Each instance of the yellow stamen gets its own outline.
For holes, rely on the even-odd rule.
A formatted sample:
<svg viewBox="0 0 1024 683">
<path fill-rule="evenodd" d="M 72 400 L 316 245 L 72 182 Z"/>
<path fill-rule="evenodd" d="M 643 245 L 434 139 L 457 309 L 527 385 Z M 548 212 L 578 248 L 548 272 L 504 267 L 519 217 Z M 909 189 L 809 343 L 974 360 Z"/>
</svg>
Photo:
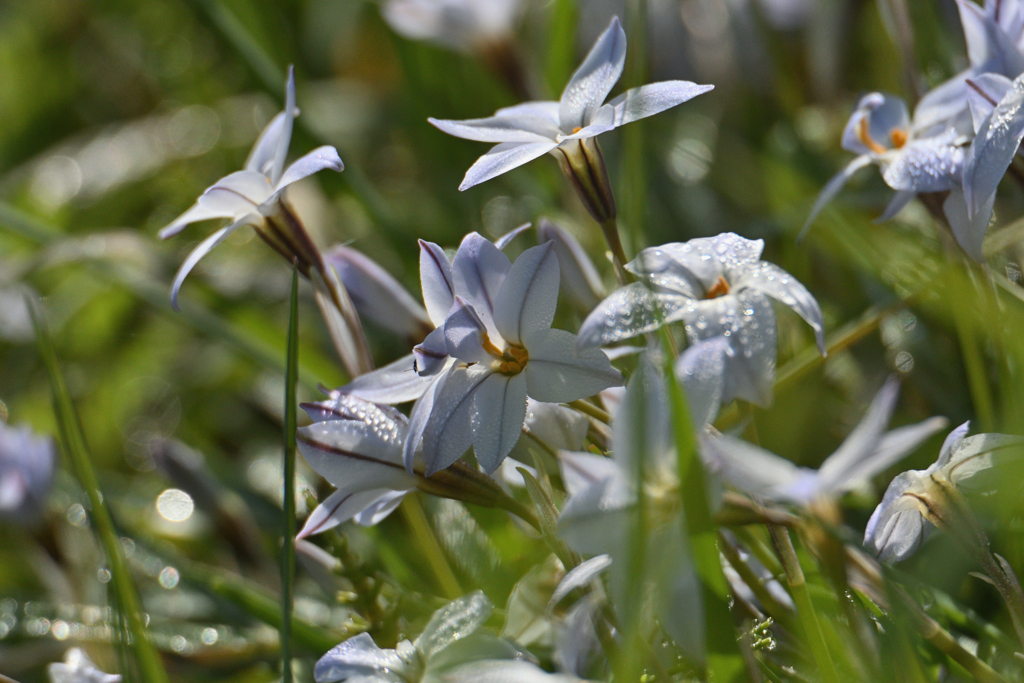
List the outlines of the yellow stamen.
<svg viewBox="0 0 1024 683">
<path fill-rule="evenodd" d="M 501 349 L 498 348 L 489 338 L 489 336 L 486 331 L 481 331 L 481 345 L 486 352 L 496 357 L 500 358 L 504 355 Z"/>
<path fill-rule="evenodd" d="M 730 291 L 730 286 L 723 276 L 720 275 L 714 285 L 709 289 L 707 291 L 705 295 L 705 299 L 711 299 L 728 294 Z"/>
<path fill-rule="evenodd" d="M 871 138 L 869 130 L 869 123 L 866 116 L 860 119 L 857 131 L 857 136 L 860 141 L 873 152 L 877 154 L 883 154 L 888 150 Z"/>
<path fill-rule="evenodd" d="M 897 128 L 893 128 L 890 132 L 890 137 L 894 148 L 899 149 L 905 145 L 908 139 L 909 135 L 907 131 Z"/>
<path fill-rule="evenodd" d="M 582 127 L 578 126 L 573 129 L 572 134 L 575 134 L 581 131 L 582 129 Z"/>
</svg>

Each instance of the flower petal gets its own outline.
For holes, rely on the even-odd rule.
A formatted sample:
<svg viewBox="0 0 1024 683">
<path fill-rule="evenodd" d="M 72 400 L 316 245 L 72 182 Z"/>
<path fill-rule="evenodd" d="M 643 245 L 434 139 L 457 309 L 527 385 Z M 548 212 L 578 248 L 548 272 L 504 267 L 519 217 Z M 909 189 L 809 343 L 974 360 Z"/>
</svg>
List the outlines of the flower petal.
<svg viewBox="0 0 1024 683">
<path fill-rule="evenodd" d="M 654 480 L 672 479 L 676 469 L 675 443 L 671 432 L 667 386 L 660 368 L 654 366 L 650 359 L 644 358 L 630 378 L 623 401 L 614 415 L 614 427 L 612 437 L 612 452 L 625 477 L 635 485 L 639 474 Z"/>
<path fill-rule="evenodd" d="M 873 92 L 861 97 L 842 134 L 842 148 L 859 155 L 870 154 L 877 151 L 868 146 L 861 137 L 865 131 L 871 141 L 887 149 L 893 146 L 891 135 L 894 130 L 908 132 L 910 128 L 910 119 L 906 105 L 902 99 L 885 93 Z"/>
<path fill-rule="evenodd" d="M 803 239 L 813 222 L 828 203 L 838 194 L 853 175 L 862 168 L 871 164 L 873 160 L 870 155 L 865 154 L 855 158 L 840 171 L 828 181 L 818 196 L 799 234 L 798 239 Z"/>
<path fill-rule="evenodd" d="M 315 470 L 337 488 L 351 491 L 377 489 L 405 490 L 415 486 L 415 480 L 407 474 L 402 465 L 402 448 L 406 430 L 396 428 L 394 424 L 384 425 L 370 425 L 345 419 L 312 424 L 298 429 L 298 446 L 304 457 Z"/>
<path fill-rule="evenodd" d="M 341 394 L 346 394 L 376 403 L 397 404 L 416 400 L 423 394 L 434 378 L 421 376 L 415 371 L 415 357 L 410 354 L 372 372 L 364 374 L 338 390 Z"/>
<path fill-rule="evenodd" d="M 247 171 L 238 171 L 225 176 L 204 191 L 197 201 L 195 205 L 159 232 L 159 238 L 166 239 L 175 235 L 190 223 L 216 218 L 232 218 L 236 220 L 243 215 L 254 213 L 259 205 L 273 192 L 265 177 L 258 173 Z"/>
<path fill-rule="evenodd" d="M 714 337 L 689 346 L 675 361 L 674 371 L 679 381 L 683 383 L 694 424 L 699 429 L 713 422 L 723 401 L 727 384 L 727 373 L 734 371 L 730 366 L 734 364 L 735 353 L 726 337 Z"/>
<path fill-rule="evenodd" d="M 390 489 L 374 489 L 362 491 L 354 491 L 339 489 L 333 493 L 314 509 L 297 535 L 296 541 L 324 532 L 352 519 L 380 500 L 384 495 L 389 503 L 396 498 L 400 501 L 407 491 L 394 491 Z M 367 527 L 373 524 L 362 524 Z M 381 517 L 375 521 L 380 521 Z"/>
<path fill-rule="evenodd" d="M 274 153 L 272 164 L 268 177 L 271 185 L 277 187 L 281 179 L 287 157 L 293 130 L 296 106 L 294 67 L 289 64 L 286 86 L 286 92 L 284 114 Z"/>
<path fill-rule="evenodd" d="M 484 349 L 483 342 L 488 337 L 485 325 L 473 306 L 457 295 L 455 305 L 444 326 L 444 338 L 448 353 L 459 360 L 469 363 L 487 363 L 495 359 Z"/>
<path fill-rule="evenodd" d="M 503 115 L 484 118 L 461 120 L 444 120 L 433 118 L 428 118 L 429 123 L 447 134 L 464 139 L 483 142 L 498 143 L 525 143 L 553 141 L 560 131 L 550 119 L 529 113 L 507 113 Z"/>
<path fill-rule="evenodd" d="M 431 476 L 436 472 L 449 466 L 461 457 L 473 442 L 472 415 L 473 397 L 480 386 L 492 373 L 491 369 L 478 365 L 465 367 L 455 366 L 448 373 L 444 383 L 434 401 L 430 416 L 423 433 L 422 456 L 426 466 L 426 475 Z"/>
<path fill-rule="evenodd" d="M 360 633 L 329 650 L 316 664 L 314 674 L 316 683 L 335 683 L 352 678 L 360 678 L 378 675 L 382 676 L 390 670 L 403 670 L 404 664 L 396 651 L 391 649 L 385 650 L 378 647 L 368 633 Z"/>
<path fill-rule="evenodd" d="M 467 235 L 462 241 L 452 263 L 452 278 L 455 292 L 466 300 L 487 320 L 494 320 L 494 303 L 503 282 L 511 267 L 511 260 L 495 244 L 475 232 Z"/>
<path fill-rule="evenodd" d="M 454 288 L 452 266 L 447 256 L 441 247 L 433 243 L 419 240 L 420 252 L 419 264 L 421 285 L 425 307 L 431 320 L 436 327 L 441 327 L 454 302 Z"/>
<path fill-rule="evenodd" d="M 941 447 L 936 463 L 937 467 L 943 467 L 949 463 L 953 453 L 958 450 L 970 430 L 970 422 L 969 419 L 951 431 L 945 439 Z"/>
<path fill-rule="evenodd" d="M 973 217 L 969 217 L 967 205 L 963 190 L 959 187 L 954 187 L 943 202 L 943 211 L 949 223 L 954 236 L 961 247 L 971 258 L 980 263 L 984 261 L 983 242 L 992 217 L 992 210 L 996 194 L 989 195 L 987 202 Z"/>
<path fill-rule="evenodd" d="M 893 189 L 917 192 L 933 192 L 946 191 L 957 185 L 964 166 L 964 153 L 962 148 L 953 145 L 953 136 L 944 134 L 937 137 L 913 140 L 892 155 L 891 159 L 883 164 L 883 180 Z"/>
<path fill-rule="evenodd" d="M 428 386 L 423 394 L 415 403 L 410 414 L 408 434 L 403 445 L 403 463 L 407 472 L 412 475 L 414 471 L 415 458 L 421 447 L 424 433 L 432 415 L 435 402 L 440 394 L 449 375 L 454 366 L 450 366 L 447 370 L 431 378 Z"/>
<path fill-rule="evenodd" d="M 531 222 L 526 222 L 510 230 L 494 241 L 493 243 L 496 248 L 503 251 L 513 240 L 533 226 Z"/>
<path fill-rule="evenodd" d="M 450 359 L 444 326 L 433 330 L 424 340 L 413 348 L 414 367 L 417 374 L 426 377 L 435 375 L 443 369 Z"/>
<path fill-rule="evenodd" d="M 774 264 L 762 261 L 756 267 L 745 272 L 739 280 L 733 283 L 733 289 L 747 287 L 768 295 L 791 308 L 814 329 L 818 349 L 822 356 L 826 355 L 822 312 L 816 300 L 804 286 L 788 273 Z"/>
<path fill-rule="evenodd" d="M 979 132 L 985 120 L 1012 87 L 1012 81 L 1003 75 L 995 73 L 983 73 L 967 79 L 966 94 L 972 118 L 972 122 L 975 134 Z"/>
<path fill-rule="evenodd" d="M 521 345 L 532 333 L 550 328 L 557 305 L 559 273 L 558 261 L 551 243 L 530 248 L 521 254 L 509 270 L 494 300 L 494 321 L 498 331 L 506 341 Z"/>
<path fill-rule="evenodd" d="M 1013 81 L 1012 86 L 981 125 L 967 153 L 963 168 L 963 187 L 968 209 L 968 218 L 982 212 L 990 196 L 994 196 L 999 182 L 1005 173 L 1024 138 L 1024 78 L 1019 77 Z"/>
<path fill-rule="evenodd" d="M 459 640 L 473 633 L 487 621 L 493 611 L 493 606 L 482 591 L 478 590 L 453 601 L 435 612 L 414 644 L 424 661 L 428 661 L 432 656 Z"/>
<path fill-rule="evenodd" d="M 474 405 L 472 410 L 474 451 L 478 462 L 486 473 L 494 472 L 518 441 L 521 435 L 526 415 L 527 392 L 524 372 L 510 377 L 499 373 L 493 373 L 485 380 L 474 394 Z"/>
<path fill-rule="evenodd" d="M 527 163 L 532 160 L 541 156 L 557 147 L 557 142 L 507 143 L 498 144 L 475 162 L 466 173 L 458 190 L 463 191 Z"/>
<path fill-rule="evenodd" d="M 201 259 L 222 243 L 236 230 L 244 225 L 260 222 L 259 216 L 249 214 L 235 222 L 215 232 L 200 243 L 188 256 L 179 268 L 175 276 L 171 290 L 171 304 L 174 310 L 180 310 L 178 302 L 178 295 L 181 287 L 186 277 Z"/>
<path fill-rule="evenodd" d="M 360 526 L 374 526 L 391 514 L 403 500 L 408 491 L 392 491 L 383 489 L 376 491 L 379 496 L 353 517 L 353 521 Z"/>
<path fill-rule="evenodd" d="M 921 544 L 932 525 L 924 519 L 915 498 L 902 495 L 918 481 L 924 473 L 917 471 L 907 471 L 895 477 L 885 492 L 883 499 L 873 512 L 866 526 L 864 545 L 871 550 L 884 562 L 897 562 L 909 557 Z"/>
<path fill-rule="evenodd" d="M 789 490 L 809 472 L 805 469 L 764 449 L 742 440 L 724 434 L 718 436 L 704 435 L 698 436 L 702 455 L 710 470 L 718 474 L 731 485 L 742 491 L 772 500 L 790 499 Z"/>
<path fill-rule="evenodd" d="M 604 122 L 606 117 L 610 117 L 610 123 L 616 127 L 662 112 L 714 89 L 714 85 L 700 85 L 687 81 L 676 80 L 649 84 L 628 90 L 602 106 L 597 115 L 597 122 Z"/>
<path fill-rule="evenodd" d="M 566 331 L 551 329 L 533 334 L 529 339 L 528 351 L 530 355 L 525 370 L 528 394 L 536 400 L 544 402 L 563 403 L 594 395 L 606 388 L 622 384 L 622 376 L 612 365 L 607 356 L 600 349 L 590 348 L 576 351 L 576 336 Z"/>
<path fill-rule="evenodd" d="M 548 120 L 551 124 L 557 128 L 559 124 L 559 113 L 560 103 L 556 101 L 530 101 L 498 109 L 495 115 L 501 117 L 528 116 L 542 118 Z"/>
<path fill-rule="evenodd" d="M 582 349 L 616 343 L 657 329 L 665 322 L 677 320 L 693 300 L 680 294 L 655 292 L 644 282 L 635 282 L 618 289 L 601 302 L 587 317 L 581 326 L 577 340 L 577 348 Z"/>
<path fill-rule="evenodd" d="M 893 218 L 905 208 L 907 204 L 917 196 L 917 192 L 902 190 L 895 192 L 882 215 L 875 219 L 874 224 L 885 222 Z"/>
<path fill-rule="evenodd" d="M 561 285 L 570 297 L 581 307 L 587 310 L 594 308 L 600 301 L 603 296 L 604 288 L 598 271 L 578 241 L 568 232 L 546 219 L 540 219 L 537 228 L 539 243 L 553 242 L 559 265 Z"/>
<path fill-rule="evenodd" d="M 314 403 L 303 403 L 299 405 L 315 423 L 334 420 L 350 420 L 363 422 L 369 424 L 381 424 L 389 421 L 399 423 L 403 426 L 408 425 L 408 418 L 398 410 L 389 405 L 382 405 L 339 391 L 333 391 L 328 400 Z"/>
<path fill-rule="evenodd" d="M 608 554 L 600 554 L 582 562 L 567 572 L 555 588 L 548 603 L 549 610 L 554 607 L 574 590 L 585 586 L 611 565 L 613 561 Z"/>
<path fill-rule="evenodd" d="M 322 170 L 328 169 L 340 172 L 344 170 L 344 165 L 335 147 L 326 145 L 315 149 L 293 162 L 284 172 L 274 187 L 275 192 L 279 192 L 290 185 Z"/>
<path fill-rule="evenodd" d="M 598 38 L 586 58 L 574 74 L 561 95 L 559 113 L 560 127 L 564 133 L 588 125 L 591 119 L 621 76 L 624 67 L 626 48 L 626 35 L 617 17 L 613 17 L 609 26 Z"/>
</svg>

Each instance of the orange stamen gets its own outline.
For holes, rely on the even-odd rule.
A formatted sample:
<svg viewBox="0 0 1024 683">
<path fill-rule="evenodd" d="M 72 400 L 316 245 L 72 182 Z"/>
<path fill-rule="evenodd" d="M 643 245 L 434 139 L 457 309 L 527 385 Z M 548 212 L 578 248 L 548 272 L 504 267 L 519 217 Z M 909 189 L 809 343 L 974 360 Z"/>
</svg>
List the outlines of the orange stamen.
<svg viewBox="0 0 1024 683">
<path fill-rule="evenodd" d="M 894 148 L 899 149 L 905 145 L 908 139 L 909 135 L 907 131 L 897 128 L 893 128 L 890 132 L 890 137 Z"/>
<path fill-rule="evenodd" d="M 859 123 L 857 131 L 857 136 L 860 141 L 873 152 L 877 154 L 884 154 L 887 150 L 871 138 L 869 130 L 869 125 L 867 117 L 862 117 Z"/>
<path fill-rule="evenodd" d="M 572 134 L 575 134 L 581 131 L 582 129 L 582 127 L 578 126 L 573 129 Z"/>
<path fill-rule="evenodd" d="M 730 291 L 730 286 L 723 276 L 720 275 L 714 285 L 709 289 L 707 291 L 705 295 L 705 299 L 713 299 L 728 294 Z"/>
</svg>

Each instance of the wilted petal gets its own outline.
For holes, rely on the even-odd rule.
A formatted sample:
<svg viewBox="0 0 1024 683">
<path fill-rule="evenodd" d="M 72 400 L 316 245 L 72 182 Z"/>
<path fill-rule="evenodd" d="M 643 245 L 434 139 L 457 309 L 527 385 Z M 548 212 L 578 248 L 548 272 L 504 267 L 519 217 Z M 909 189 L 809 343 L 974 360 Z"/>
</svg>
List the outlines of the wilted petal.
<svg viewBox="0 0 1024 683">
<path fill-rule="evenodd" d="M 949 223 L 954 236 L 961 247 L 971 258 L 980 263 L 984 261 L 983 243 L 985 235 L 992 217 L 992 210 L 996 194 L 989 195 L 986 203 L 973 217 L 969 217 L 966 200 L 962 188 L 954 187 L 946 198 L 943 204 L 943 211 Z"/>
<path fill-rule="evenodd" d="M 336 245 L 326 256 L 328 261 L 334 268 L 360 314 L 386 329 L 407 337 L 416 338 L 434 326 L 425 310 L 405 289 L 402 285 L 377 263 L 357 250 L 343 245 Z"/>
<path fill-rule="evenodd" d="M 657 329 L 664 323 L 679 319 L 690 306 L 693 300 L 688 297 L 673 293 L 654 292 L 647 283 L 635 282 L 618 289 L 600 303 L 585 319 L 579 331 L 577 347 L 582 349 L 616 343 Z"/>
<path fill-rule="evenodd" d="M 474 451 L 478 462 L 485 472 L 492 473 L 517 443 L 521 435 L 526 414 L 527 392 L 524 372 L 510 377 L 499 373 L 493 373 L 483 382 L 475 393 L 472 415 Z"/>
<path fill-rule="evenodd" d="M 901 191 L 895 193 L 883 213 L 873 222 L 878 223 L 885 222 L 893 218 L 902 211 L 905 206 L 916 197 L 916 193 L 912 191 Z"/>
<path fill-rule="evenodd" d="M 455 291 L 469 303 L 488 320 L 493 320 L 495 301 L 501 286 L 512 265 L 510 259 L 494 244 L 474 231 L 464 238 L 452 262 L 452 277 Z"/>
<path fill-rule="evenodd" d="M 471 634 L 486 622 L 493 611 L 493 606 L 482 591 L 477 590 L 470 594 L 457 599 L 435 612 L 419 637 L 415 640 L 414 645 L 425 661 L 435 654 L 457 641 Z"/>
<path fill-rule="evenodd" d="M 972 217 L 984 210 L 990 196 L 994 196 L 999 182 L 1005 173 L 1024 138 L 1024 78 L 1018 77 L 987 119 L 983 122 L 967 153 L 963 169 L 963 187 L 968 209 L 968 216 Z"/>
<path fill-rule="evenodd" d="M 336 149 L 332 146 L 325 145 L 317 148 L 296 160 L 285 170 L 274 188 L 275 192 L 279 192 L 288 186 L 322 170 L 328 169 L 340 172 L 344 170 L 344 165 Z"/>
<path fill-rule="evenodd" d="M 497 145 L 476 161 L 467 171 L 458 190 L 463 191 L 527 163 L 553 150 L 559 144 L 551 140 L 543 142 L 513 143 L 502 143 Z"/>
<path fill-rule="evenodd" d="M 184 280 L 201 259 L 226 240 L 234 231 L 243 226 L 260 222 L 260 217 L 251 214 L 215 232 L 200 243 L 188 256 L 179 268 L 172 283 L 171 294 L 171 305 L 176 310 L 180 310 L 178 302 L 178 295 Z"/>
<path fill-rule="evenodd" d="M 679 381 L 683 383 L 694 424 L 698 429 L 713 422 L 717 414 L 721 403 L 732 399 L 726 392 L 733 382 L 727 375 L 735 371 L 734 364 L 735 353 L 726 337 L 715 337 L 691 345 L 675 360 L 674 371 Z"/>
<path fill-rule="evenodd" d="M 617 17 L 613 17 L 609 26 L 599 37 L 584 61 L 574 74 L 561 95 L 559 112 L 560 128 L 567 133 L 578 127 L 586 126 L 603 102 L 621 75 L 625 61 L 626 45 L 626 36 Z"/>
<path fill-rule="evenodd" d="M 828 181 L 818 196 L 802 229 L 799 238 L 801 239 L 807 232 L 814 221 L 827 204 L 834 198 L 857 171 L 873 163 L 871 155 L 864 154 L 855 158 L 838 173 Z"/>
<path fill-rule="evenodd" d="M 622 384 L 622 375 L 613 368 L 607 356 L 598 349 L 592 348 L 576 350 L 576 336 L 563 330 L 549 329 L 534 334 L 527 339 L 529 359 L 525 370 L 528 394 L 538 401 L 563 403 L 591 396 L 606 388 Z"/>
<path fill-rule="evenodd" d="M 442 326 L 433 330 L 422 342 L 413 348 L 414 366 L 416 373 L 424 377 L 430 377 L 443 370 L 450 359 L 446 337 L 445 328 Z"/>
<path fill-rule="evenodd" d="M 442 120 L 428 117 L 429 122 L 441 131 L 453 136 L 469 140 L 494 143 L 525 143 L 553 141 L 560 131 L 550 119 L 528 113 L 507 114 L 479 119 L 459 120 Z"/>
<path fill-rule="evenodd" d="M 494 305 L 494 321 L 498 331 L 506 341 L 516 344 L 521 344 L 534 333 L 549 329 L 553 320 L 557 304 L 559 273 L 558 262 L 551 243 L 528 249 L 519 256 L 508 272 L 495 298 Z"/>
<path fill-rule="evenodd" d="M 317 663 L 314 672 L 315 683 L 334 683 L 353 678 L 358 678 L 378 675 L 383 676 L 392 671 L 399 675 L 404 669 L 404 664 L 396 651 L 391 649 L 385 650 L 378 647 L 368 633 L 360 633 L 328 651 Z"/>
<path fill-rule="evenodd" d="M 550 241 L 554 243 L 554 247 L 558 260 L 562 287 L 577 304 L 588 310 L 593 309 L 603 297 L 603 286 L 598 271 L 578 241 L 569 233 L 546 219 L 541 219 L 537 227 L 538 241 L 542 243 Z"/>
<path fill-rule="evenodd" d="M 478 365 L 468 367 L 454 366 L 447 374 L 445 380 L 433 402 L 433 406 L 423 432 L 422 447 L 422 456 L 425 463 L 427 477 L 447 467 L 459 459 L 472 443 L 472 415 L 473 397 L 480 386 L 492 373 L 491 369 Z"/>
<path fill-rule="evenodd" d="M 410 354 L 372 372 L 363 374 L 337 391 L 375 403 L 396 404 L 417 400 L 423 394 L 434 378 L 427 376 L 420 376 L 415 370 L 415 357 Z"/>
<path fill-rule="evenodd" d="M 420 273 L 421 285 L 425 307 L 432 322 L 438 327 L 442 326 L 454 301 L 454 287 L 452 265 L 441 247 L 433 243 L 419 240 L 420 252 Z"/>
<path fill-rule="evenodd" d="M 812 327 L 815 333 L 816 342 L 820 353 L 826 355 L 822 312 L 816 300 L 804 286 L 787 272 L 775 265 L 767 262 L 760 262 L 756 267 L 744 273 L 740 280 L 732 284 L 734 288 L 748 287 L 768 295 L 791 308 Z"/>
<path fill-rule="evenodd" d="M 687 81 L 668 81 L 644 85 L 631 89 L 613 99 L 603 106 L 597 115 L 597 120 L 602 122 L 609 116 L 611 124 L 616 127 L 659 113 L 714 89 L 714 85 L 700 85 Z"/>
</svg>

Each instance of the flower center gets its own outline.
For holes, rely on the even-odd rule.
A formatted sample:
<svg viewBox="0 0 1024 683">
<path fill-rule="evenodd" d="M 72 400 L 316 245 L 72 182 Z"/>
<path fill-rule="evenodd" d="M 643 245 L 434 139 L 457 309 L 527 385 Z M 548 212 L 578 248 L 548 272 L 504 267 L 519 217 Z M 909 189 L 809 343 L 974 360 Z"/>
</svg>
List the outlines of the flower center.
<svg viewBox="0 0 1024 683">
<path fill-rule="evenodd" d="M 504 350 L 499 349 L 489 338 L 486 332 L 483 332 L 481 343 L 485 351 L 497 359 L 498 372 L 511 376 L 516 375 L 523 371 L 529 359 L 529 353 L 525 347 L 511 344 Z"/>
<path fill-rule="evenodd" d="M 573 129 L 572 134 L 575 134 L 581 131 L 582 130 L 582 126 L 578 126 Z"/>
<path fill-rule="evenodd" d="M 724 276 L 720 275 L 714 285 L 705 292 L 705 299 L 713 299 L 728 294 L 730 291 L 730 287 Z"/>
<path fill-rule="evenodd" d="M 860 141 L 874 153 L 879 154 L 883 154 L 889 150 L 877 142 L 871 137 L 869 129 L 869 123 L 867 117 L 863 117 L 859 123 L 857 131 L 857 136 Z M 893 149 L 900 149 L 906 144 L 909 138 L 909 133 L 902 129 L 893 127 L 890 131 L 889 134 Z"/>
</svg>

